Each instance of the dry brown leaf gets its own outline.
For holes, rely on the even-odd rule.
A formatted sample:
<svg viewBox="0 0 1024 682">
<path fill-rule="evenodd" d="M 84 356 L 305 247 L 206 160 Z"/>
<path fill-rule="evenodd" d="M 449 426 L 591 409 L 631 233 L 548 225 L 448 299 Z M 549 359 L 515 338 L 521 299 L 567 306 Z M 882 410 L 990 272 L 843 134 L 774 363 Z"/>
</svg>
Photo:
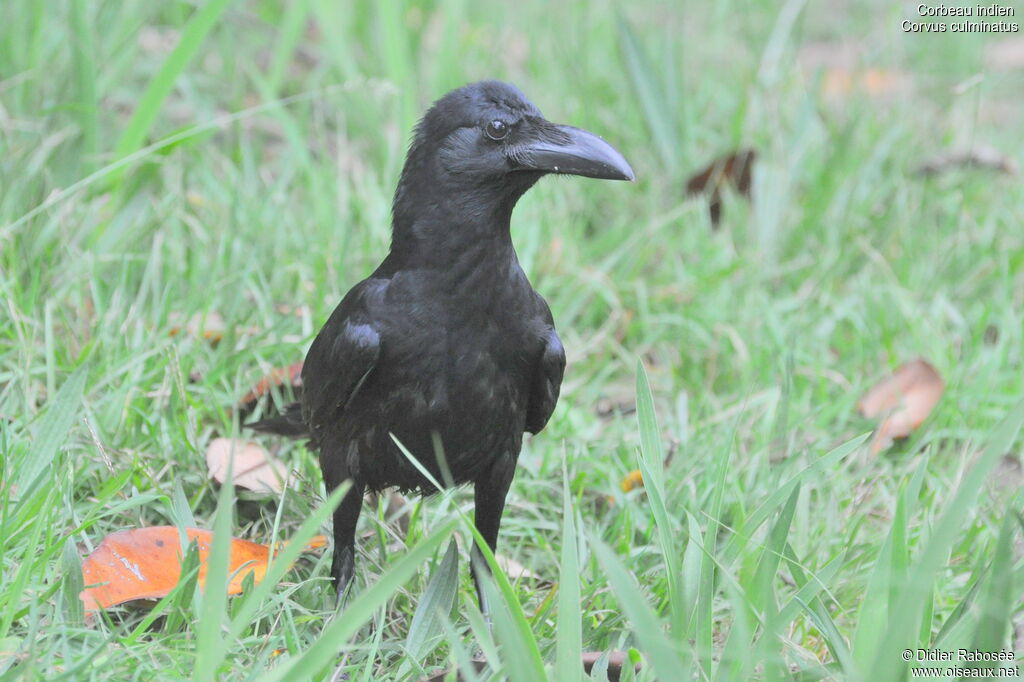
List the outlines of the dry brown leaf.
<svg viewBox="0 0 1024 682">
<path fill-rule="evenodd" d="M 902 365 L 891 375 L 881 380 L 866 393 L 858 403 L 858 409 L 865 418 L 874 418 L 888 413 L 878 428 L 871 445 L 871 452 L 875 454 L 891 446 L 894 440 L 905 438 L 926 419 L 941 397 L 945 387 L 942 377 L 932 365 L 923 359 L 917 359 Z"/>
<path fill-rule="evenodd" d="M 82 562 L 85 587 L 80 596 L 87 610 L 94 611 L 131 601 L 163 598 L 176 586 L 180 577 L 182 553 L 177 528 L 171 525 L 119 531 L 107 536 L 96 549 Z M 251 573 L 258 584 L 265 576 L 270 553 L 269 547 L 233 537 L 230 550 L 228 594 L 239 594 L 244 580 Z M 196 540 L 199 552 L 199 586 L 205 587 L 208 557 L 213 538 L 212 531 L 187 527 L 184 531 L 189 541 Z M 307 549 L 316 549 L 326 545 L 326 538 L 318 535 L 307 545 Z"/>
<path fill-rule="evenodd" d="M 955 149 L 937 155 L 922 163 L 917 169 L 917 173 L 923 175 L 935 175 L 962 168 L 978 168 L 996 171 L 1009 175 L 1017 175 L 1018 167 L 1015 160 L 1003 154 L 996 149 L 986 145 L 976 145 L 969 149 Z"/>
<path fill-rule="evenodd" d="M 255 386 L 240 399 L 238 406 L 239 414 L 248 415 L 254 410 L 258 401 L 270 393 L 272 389 L 281 387 L 288 384 L 297 398 L 302 385 L 301 374 L 304 362 L 298 362 L 286 367 L 273 368 L 266 376 L 259 380 Z"/>
<path fill-rule="evenodd" d="M 513 559 L 503 555 L 499 554 L 495 556 L 496 561 L 511 581 L 524 580 L 536 582 L 538 586 L 549 586 L 553 583 L 549 580 L 542 578 Z"/>
<path fill-rule="evenodd" d="M 226 438 L 216 438 L 210 442 L 206 454 L 207 465 L 210 476 L 219 483 L 225 483 L 228 475 L 229 463 L 232 463 L 234 485 L 259 493 L 281 493 L 288 474 L 287 468 L 282 461 L 274 457 L 257 442 Z"/>
<path fill-rule="evenodd" d="M 752 200 L 751 188 L 752 170 L 757 154 L 755 149 L 744 148 L 714 159 L 706 167 L 690 176 L 687 181 L 686 190 L 689 195 L 707 195 L 712 226 L 717 226 L 721 220 L 722 202 L 722 193 L 726 185 L 732 186 L 739 194 L 748 200 Z"/>
</svg>

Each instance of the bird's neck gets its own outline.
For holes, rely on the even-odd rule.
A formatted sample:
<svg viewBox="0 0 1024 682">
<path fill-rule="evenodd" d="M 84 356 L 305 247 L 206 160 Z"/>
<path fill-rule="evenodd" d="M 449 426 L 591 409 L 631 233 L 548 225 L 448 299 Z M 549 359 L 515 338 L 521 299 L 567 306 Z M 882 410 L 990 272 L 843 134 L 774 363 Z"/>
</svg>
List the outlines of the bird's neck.
<svg viewBox="0 0 1024 682">
<path fill-rule="evenodd" d="M 516 259 L 510 233 L 510 220 L 515 201 L 494 201 L 487 197 L 462 193 L 439 201 L 423 201 L 411 211 L 395 204 L 391 252 L 389 259 L 398 268 L 457 270 L 473 267 L 489 267 L 495 263 L 505 263 Z"/>
</svg>

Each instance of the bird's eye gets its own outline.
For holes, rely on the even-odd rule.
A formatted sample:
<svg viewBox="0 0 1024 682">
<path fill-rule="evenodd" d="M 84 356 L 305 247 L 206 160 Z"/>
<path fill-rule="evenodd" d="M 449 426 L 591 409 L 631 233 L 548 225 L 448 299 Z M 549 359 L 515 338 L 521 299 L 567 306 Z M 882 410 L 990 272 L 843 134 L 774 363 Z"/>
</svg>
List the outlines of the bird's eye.
<svg viewBox="0 0 1024 682">
<path fill-rule="evenodd" d="M 508 135 L 509 127 L 504 121 L 495 119 L 488 123 L 485 128 L 485 133 L 491 140 L 498 141 L 502 140 Z"/>
</svg>

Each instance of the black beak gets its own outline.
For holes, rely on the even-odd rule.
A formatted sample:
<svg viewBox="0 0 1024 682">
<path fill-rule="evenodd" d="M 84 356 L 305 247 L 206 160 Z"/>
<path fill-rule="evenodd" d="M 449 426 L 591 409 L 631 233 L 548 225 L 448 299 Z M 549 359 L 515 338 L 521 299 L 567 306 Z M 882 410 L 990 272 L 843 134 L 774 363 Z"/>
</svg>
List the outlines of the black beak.
<svg viewBox="0 0 1024 682">
<path fill-rule="evenodd" d="M 534 130 L 537 139 L 525 143 L 514 150 L 514 165 L 519 170 L 529 170 L 582 176 L 591 178 L 634 181 L 635 175 L 629 164 L 617 150 L 597 135 L 572 126 L 556 125 L 545 122 Z"/>
</svg>

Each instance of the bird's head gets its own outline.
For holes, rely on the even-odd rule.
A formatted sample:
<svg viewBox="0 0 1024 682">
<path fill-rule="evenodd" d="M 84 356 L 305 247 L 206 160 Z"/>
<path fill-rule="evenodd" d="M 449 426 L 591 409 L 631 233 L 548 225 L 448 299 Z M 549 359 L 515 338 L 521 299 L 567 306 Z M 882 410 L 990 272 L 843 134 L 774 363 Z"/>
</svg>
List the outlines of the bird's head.
<svg viewBox="0 0 1024 682">
<path fill-rule="evenodd" d="M 482 214 L 492 205 L 499 210 L 510 212 L 518 198 L 542 176 L 548 174 L 576 175 L 601 179 L 634 180 L 633 170 L 620 153 L 597 135 L 575 127 L 550 123 L 516 86 L 498 81 L 480 81 L 452 91 L 434 103 L 417 126 L 395 198 L 396 220 L 405 211 L 422 209 L 423 203 L 450 202 L 459 205 L 459 210 L 473 209 Z"/>
</svg>

